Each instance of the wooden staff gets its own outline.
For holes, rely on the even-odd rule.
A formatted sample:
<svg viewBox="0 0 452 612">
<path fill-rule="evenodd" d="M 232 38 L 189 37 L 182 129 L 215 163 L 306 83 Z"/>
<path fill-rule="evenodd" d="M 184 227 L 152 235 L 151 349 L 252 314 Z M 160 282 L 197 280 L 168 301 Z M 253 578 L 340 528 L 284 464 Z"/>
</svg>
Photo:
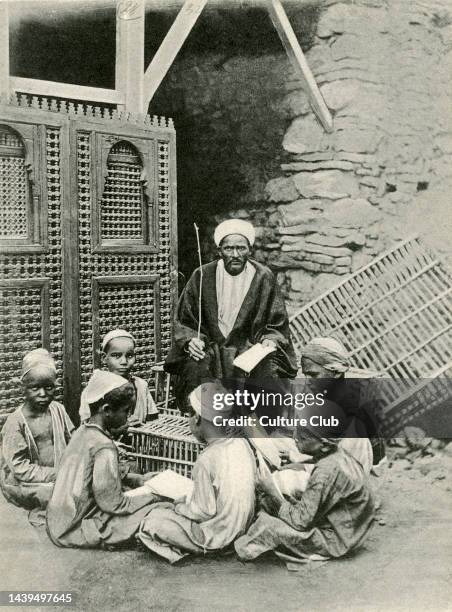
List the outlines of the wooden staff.
<svg viewBox="0 0 452 612">
<path fill-rule="evenodd" d="M 198 312 L 198 327 L 197 336 L 198 340 L 200 339 L 201 321 L 202 298 L 203 278 L 202 260 L 201 253 L 200 241 L 199 236 L 199 229 L 195 222 L 194 224 L 195 232 L 196 232 L 197 242 L 198 255 L 200 270 L 200 285 L 199 289 Z"/>
</svg>

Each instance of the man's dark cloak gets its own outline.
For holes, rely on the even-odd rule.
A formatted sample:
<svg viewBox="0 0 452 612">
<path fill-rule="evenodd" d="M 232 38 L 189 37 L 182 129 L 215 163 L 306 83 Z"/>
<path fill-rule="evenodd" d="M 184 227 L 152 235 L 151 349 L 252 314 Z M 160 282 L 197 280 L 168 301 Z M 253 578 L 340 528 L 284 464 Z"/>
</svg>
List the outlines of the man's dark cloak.
<svg viewBox="0 0 452 612">
<path fill-rule="evenodd" d="M 249 348 L 254 344 L 265 339 L 273 340 L 277 348 L 275 355 L 277 359 L 281 377 L 293 378 L 296 374 L 296 360 L 289 330 L 289 322 L 283 298 L 273 273 L 265 266 L 253 260 L 249 260 L 256 271 L 230 334 L 225 338 L 218 326 L 218 310 L 216 286 L 217 260 L 202 266 L 203 284 L 201 304 L 201 338 L 206 344 L 205 351 L 212 354 L 212 375 L 218 378 L 225 378 L 233 376 L 233 368 L 232 363 L 236 356 Z M 198 308 L 201 268 L 194 271 L 180 298 L 173 333 L 173 344 L 166 361 L 165 369 L 172 373 L 179 373 L 183 362 L 189 357 L 185 350 L 190 339 L 197 336 L 198 322 Z"/>
</svg>

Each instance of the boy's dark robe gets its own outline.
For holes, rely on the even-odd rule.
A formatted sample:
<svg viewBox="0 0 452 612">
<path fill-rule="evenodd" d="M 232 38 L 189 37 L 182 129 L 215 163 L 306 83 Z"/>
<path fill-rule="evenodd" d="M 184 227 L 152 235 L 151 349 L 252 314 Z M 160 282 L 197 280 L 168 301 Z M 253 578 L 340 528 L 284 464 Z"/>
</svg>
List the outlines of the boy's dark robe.
<svg viewBox="0 0 452 612">
<path fill-rule="evenodd" d="M 271 550 L 300 559 L 319 555 L 323 558 L 334 558 L 341 557 L 361 544 L 367 535 L 375 517 L 375 503 L 368 479 L 364 474 L 362 467 L 346 450 L 340 449 L 319 460 L 309 478 L 306 490 L 291 501 L 283 501 L 276 517 L 261 511 L 247 533 L 236 540 L 234 546 L 238 555 L 241 560 L 251 560 Z"/>
<path fill-rule="evenodd" d="M 253 260 L 249 260 L 256 271 L 230 334 L 225 338 L 218 327 L 218 310 L 216 286 L 216 276 L 217 260 L 202 266 L 203 276 L 203 284 L 201 306 L 201 338 L 205 343 L 206 358 L 199 362 L 192 360 L 186 351 L 188 341 L 197 336 L 198 322 L 198 307 L 201 269 L 196 269 L 187 284 L 180 298 L 173 333 L 173 344 L 165 364 L 165 369 L 180 376 L 179 383 L 186 393 L 195 388 L 201 381 L 203 377 L 230 378 L 237 376 L 239 372 L 232 364 L 236 356 L 242 353 L 256 343 L 268 338 L 276 343 L 277 350 L 264 359 L 268 367 L 259 369 L 259 377 L 271 376 L 285 378 L 293 378 L 296 374 L 296 359 L 290 335 L 288 317 L 283 299 L 274 275 L 267 267 Z M 251 374 L 257 377 L 254 370 Z"/>
</svg>

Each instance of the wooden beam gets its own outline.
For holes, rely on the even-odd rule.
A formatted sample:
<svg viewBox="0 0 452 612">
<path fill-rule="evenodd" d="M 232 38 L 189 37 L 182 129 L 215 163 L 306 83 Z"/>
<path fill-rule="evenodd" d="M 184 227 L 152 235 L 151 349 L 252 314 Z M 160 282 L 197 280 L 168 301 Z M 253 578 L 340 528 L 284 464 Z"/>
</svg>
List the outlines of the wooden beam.
<svg viewBox="0 0 452 612">
<path fill-rule="evenodd" d="M 10 85 L 10 90 L 40 96 L 56 97 L 83 101 L 113 104 L 124 104 L 124 99 L 119 91 L 110 89 L 82 86 L 73 84 L 18 77 L 10 77 L 9 81 Z"/>
<path fill-rule="evenodd" d="M 3 1 L 0 5 L 0 94 L 9 98 L 10 92 L 9 72 L 10 70 L 9 47 L 9 18 L 8 3 Z"/>
<path fill-rule="evenodd" d="M 144 94 L 146 102 L 146 106 L 148 106 L 158 88 L 171 66 L 178 53 L 193 27 L 207 2 L 207 0 L 186 0 L 163 41 L 146 70 L 144 77 Z"/>
<path fill-rule="evenodd" d="M 300 79 L 309 98 L 311 106 L 316 115 L 327 132 L 333 132 L 333 119 L 327 107 L 304 55 L 294 31 L 290 23 L 280 0 L 268 0 L 268 11 L 288 56 L 296 72 Z"/>
<path fill-rule="evenodd" d="M 115 74 L 115 88 L 121 93 L 124 100 L 124 111 L 141 114 L 146 112 L 143 101 L 144 53 L 144 29 L 145 15 L 144 0 L 118 0 L 116 7 L 116 51 Z"/>
</svg>

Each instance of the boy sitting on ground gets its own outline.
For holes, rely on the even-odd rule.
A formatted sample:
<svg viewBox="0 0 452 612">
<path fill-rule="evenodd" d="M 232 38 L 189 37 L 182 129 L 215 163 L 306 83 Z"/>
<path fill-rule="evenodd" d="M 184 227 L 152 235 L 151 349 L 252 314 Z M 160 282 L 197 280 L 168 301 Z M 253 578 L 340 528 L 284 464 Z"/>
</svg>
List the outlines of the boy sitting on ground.
<svg viewBox="0 0 452 612">
<path fill-rule="evenodd" d="M 219 413 L 212 408 L 212 395 L 220 390 L 214 383 L 206 383 L 193 391 L 188 397 L 194 413 L 190 418 L 190 425 L 192 432 L 198 440 L 209 445 L 198 457 L 193 470 L 194 489 L 189 498 L 171 503 L 156 504 L 143 522 L 138 537 L 147 548 L 173 563 L 190 553 L 199 554 L 223 549 L 230 545 L 237 536 L 245 532 L 254 514 L 256 461 L 250 445 L 245 438 L 230 438 L 225 428 L 214 426 L 213 420 Z"/>
<path fill-rule="evenodd" d="M 134 385 L 124 378 L 110 372 L 95 370 L 85 390 L 85 395 L 91 414 L 90 420 L 82 424 L 72 438 L 63 456 L 52 496 L 47 509 L 47 530 L 50 538 L 57 546 L 88 548 L 122 544 L 134 536 L 142 520 L 151 509 L 151 504 L 160 498 L 147 491 L 131 497 L 126 496 L 122 490 L 117 447 L 111 437 L 111 430 L 124 426 L 130 409 L 135 403 Z M 125 483 L 136 487 L 142 485 L 147 477 L 129 473 Z"/>
<path fill-rule="evenodd" d="M 26 354 L 23 360 L 21 378 L 20 378 L 25 402 L 7 418 L 2 433 L 2 456 L 0 468 L 0 485 L 5 498 L 9 501 L 26 509 L 45 508 L 51 495 L 61 457 L 74 428 L 72 423 L 63 406 L 54 400 L 56 380 L 56 368 L 54 360 L 45 349 L 39 348 Z"/>
<path fill-rule="evenodd" d="M 136 343 L 134 338 L 128 331 L 121 329 L 114 329 L 105 335 L 102 341 L 102 364 L 104 369 L 126 379 L 132 383 L 135 389 L 135 393 L 136 399 L 135 404 L 131 409 L 127 424 L 123 429 L 122 433 L 127 430 L 127 426 L 138 425 L 158 416 L 158 411 L 148 387 L 148 383 L 143 379 L 132 374 L 136 358 L 135 351 Z M 80 414 L 81 422 L 90 419 L 90 412 L 86 397 L 86 393 L 84 390 L 81 397 Z"/>
<path fill-rule="evenodd" d="M 338 445 L 339 439 L 318 437 L 313 431 L 297 429 L 297 445 L 300 451 L 312 456 L 318 460 L 309 478 L 305 491 L 294 499 L 284 501 L 274 493 L 274 487 L 262 481 L 258 484 L 262 492 L 262 510 L 246 534 L 235 541 L 234 545 L 240 560 L 251 560 L 268 551 L 274 551 L 279 555 L 299 559 L 325 559 L 342 556 L 359 545 L 367 534 L 374 517 L 374 504 L 368 480 L 360 463 Z"/>
</svg>

